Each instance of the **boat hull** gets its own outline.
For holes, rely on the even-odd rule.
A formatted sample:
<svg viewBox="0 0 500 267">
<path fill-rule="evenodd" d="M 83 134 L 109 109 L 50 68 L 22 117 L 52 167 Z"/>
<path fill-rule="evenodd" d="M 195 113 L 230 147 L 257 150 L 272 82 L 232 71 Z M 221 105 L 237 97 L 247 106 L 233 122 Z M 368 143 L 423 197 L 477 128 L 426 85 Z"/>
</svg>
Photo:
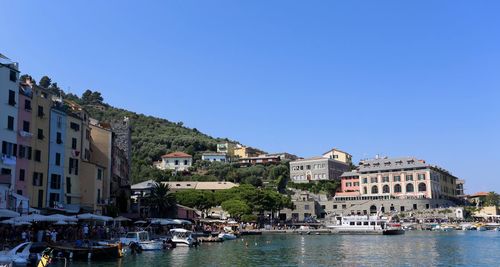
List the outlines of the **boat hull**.
<svg viewBox="0 0 500 267">
<path fill-rule="evenodd" d="M 163 248 L 163 243 L 158 241 L 159 242 L 154 241 L 150 241 L 148 242 L 138 242 L 141 247 L 143 251 L 149 251 L 162 250 Z"/>
<path fill-rule="evenodd" d="M 385 235 L 401 235 L 405 234 L 405 231 L 401 229 L 387 229 L 382 232 L 384 236 Z"/>
<path fill-rule="evenodd" d="M 61 256 L 69 259 L 80 260 L 89 260 L 87 259 L 96 260 L 103 260 L 116 259 L 122 257 L 121 251 L 118 245 L 108 246 L 103 246 L 81 247 L 74 247 L 54 246 L 50 246 L 54 251 L 54 255 Z"/>
</svg>

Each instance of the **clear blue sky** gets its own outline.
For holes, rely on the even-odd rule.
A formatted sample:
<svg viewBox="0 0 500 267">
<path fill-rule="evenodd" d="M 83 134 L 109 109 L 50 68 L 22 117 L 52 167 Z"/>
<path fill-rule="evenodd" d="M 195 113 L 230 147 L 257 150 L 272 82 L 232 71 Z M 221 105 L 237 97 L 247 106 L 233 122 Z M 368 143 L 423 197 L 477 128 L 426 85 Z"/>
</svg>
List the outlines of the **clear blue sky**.
<svg viewBox="0 0 500 267">
<path fill-rule="evenodd" d="M 500 174 L 496 168 L 500 165 L 500 1 L 192 1 L 5 1 L 1 2 L 0 52 L 19 62 L 23 72 L 31 74 L 37 79 L 47 74 L 67 91 L 80 94 L 86 89 L 99 90 L 111 105 L 180 122 L 217 137 L 228 137 L 270 152 L 288 151 L 304 157 L 317 155 L 335 146 L 349 152 L 356 160 L 377 154 L 391 156 L 415 156 L 441 166 L 467 181 L 466 191 L 500 190 Z"/>
</svg>

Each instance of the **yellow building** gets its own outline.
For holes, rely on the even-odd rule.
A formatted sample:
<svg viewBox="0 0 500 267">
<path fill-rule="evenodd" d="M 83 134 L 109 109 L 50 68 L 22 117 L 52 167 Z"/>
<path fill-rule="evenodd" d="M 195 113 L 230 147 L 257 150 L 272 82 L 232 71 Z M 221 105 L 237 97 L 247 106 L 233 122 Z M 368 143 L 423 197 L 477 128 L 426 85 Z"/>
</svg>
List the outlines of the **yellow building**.
<svg viewBox="0 0 500 267">
<path fill-rule="evenodd" d="M 234 156 L 237 157 L 242 158 L 257 157 L 261 155 L 266 154 L 262 151 L 251 147 L 243 146 L 239 146 L 234 148 Z"/>
<path fill-rule="evenodd" d="M 52 104 L 51 96 L 48 91 L 38 86 L 33 85 L 32 111 L 31 126 L 33 134 L 31 141 L 31 149 L 29 149 L 28 154 L 31 154 L 32 161 L 31 170 L 27 175 L 28 182 L 27 184 L 28 196 L 30 199 L 30 206 L 38 208 L 44 208 L 46 205 L 46 198 L 45 200 L 48 177 L 49 144 L 50 124 L 50 111 Z"/>
<path fill-rule="evenodd" d="M 105 205 L 109 204 L 110 194 L 112 163 L 112 137 L 113 133 L 108 125 L 100 123 L 92 119 L 90 119 L 89 129 L 90 127 L 90 162 L 82 161 L 82 173 L 80 176 L 80 184 L 82 195 L 82 205 L 86 207 L 92 207 L 93 210 L 97 212 L 102 212 Z"/>
<path fill-rule="evenodd" d="M 342 162 L 349 165 L 352 163 L 352 157 L 350 154 L 340 150 L 334 148 L 329 151 L 324 153 L 323 156 L 323 157 L 331 159 Z"/>
<path fill-rule="evenodd" d="M 102 203 L 103 182 L 104 178 L 105 168 L 96 164 L 86 161 L 81 162 L 80 182 L 81 204 L 82 208 L 87 209 L 92 212 L 99 213 L 103 214 Z"/>
</svg>

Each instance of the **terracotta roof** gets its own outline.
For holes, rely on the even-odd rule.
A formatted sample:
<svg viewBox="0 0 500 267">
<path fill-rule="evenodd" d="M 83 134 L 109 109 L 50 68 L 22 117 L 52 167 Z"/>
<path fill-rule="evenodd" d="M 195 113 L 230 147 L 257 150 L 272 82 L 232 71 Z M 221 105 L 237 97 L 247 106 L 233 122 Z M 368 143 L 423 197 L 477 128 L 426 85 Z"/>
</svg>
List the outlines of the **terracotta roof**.
<svg viewBox="0 0 500 267">
<path fill-rule="evenodd" d="M 163 158 L 192 158 L 192 156 L 183 152 L 171 152 L 173 153 L 166 154 L 161 157 Z"/>
<path fill-rule="evenodd" d="M 486 196 L 490 193 L 486 192 L 478 192 L 469 196 L 472 197 L 479 197 Z"/>
</svg>

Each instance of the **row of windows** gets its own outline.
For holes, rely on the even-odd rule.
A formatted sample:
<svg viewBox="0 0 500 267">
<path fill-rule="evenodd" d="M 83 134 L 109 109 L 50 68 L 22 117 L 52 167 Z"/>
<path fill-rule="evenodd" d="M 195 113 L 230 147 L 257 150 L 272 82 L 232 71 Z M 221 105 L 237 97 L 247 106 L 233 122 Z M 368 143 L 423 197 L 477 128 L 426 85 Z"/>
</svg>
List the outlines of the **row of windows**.
<svg viewBox="0 0 500 267">
<path fill-rule="evenodd" d="M 309 175 L 303 176 L 305 175 L 300 175 L 292 176 L 292 179 L 295 180 L 310 180 L 313 176 L 315 180 L 323 179 L 327 179 L 327 174 L 323 173 L 324 174 L 314 174 L 314 176 Z"/>
<path fill-rule="evenodd" d="M 370 182 L 371 183 L 378 183 L 379 181 L 378 177 L 365 177 L 361 179 L 364 184 L 368 183 L 369 180 Z M 406 174 L 408 175 L 405 175 L 405 181 L 414 181 L 414 176 L 410 174 Z M 393 182 L 401 182 L 401 176 L 399 175 L 394 175 L 393 178 Z M 390 177 L 388 176 L 383 176 L 381 180 L 381 182 L 390 182 Z M 417 177 L 418 180 L 425 180 L 426 175 L 424 174 L 418 174 Z"/>
<path fill-rule="evenodd" d="M 415 189 L 413 184 L 412 183 L 408 183 L 407 185 L 406 183 L 406 193 L 411 193 L 415 192 Z M 424 183 L 419 183 L 417 188 L 419 193 L 420 192 L 426 192 L 427 190 L 427 185 Z M 402 187 L 400 184 L 396 184 L 393 188 L 393 193 L 401 193 L 402 191 Z M 379 186 L 375 185 L 371 187 L 370 194 L 378 194 L 379 192 Z M 390 190 L 390 186 L 388 185 L 383 185 L 382 188 L 382 192 L 380 193 L 391 193 Z M 363 187 L 363 194 L 368 194 L 368 189 L 367 187 Z"/>
<path fill-rule="evenodd" d="M 359 182 L 347 182 L 345 183 L 346 187 L 359 186 Z"/>
<path fill-rule="evenodd" d="M 291 167 L 292 171 L 306 170 L 317 169 L 322 169 L 326 168 L 326 164 L 324 163 L 320 163 L 322 164 L 303 165 L 297 166 L 293 166 Z"/>
<path fill-rule="evenodd" d="M 180 162 L 182 161 L 176 160 L 173 161 L 174 165 L 178 166 L 176 165 L 180 165 Z M 182 164 L 187 166 L 189 163 L 189 161 L 188 160 L 184 160 L 183 162 L 184 163 Z M 168 164 L 170 161 L 168 160 L 164 161 Z"/>
</svg>

